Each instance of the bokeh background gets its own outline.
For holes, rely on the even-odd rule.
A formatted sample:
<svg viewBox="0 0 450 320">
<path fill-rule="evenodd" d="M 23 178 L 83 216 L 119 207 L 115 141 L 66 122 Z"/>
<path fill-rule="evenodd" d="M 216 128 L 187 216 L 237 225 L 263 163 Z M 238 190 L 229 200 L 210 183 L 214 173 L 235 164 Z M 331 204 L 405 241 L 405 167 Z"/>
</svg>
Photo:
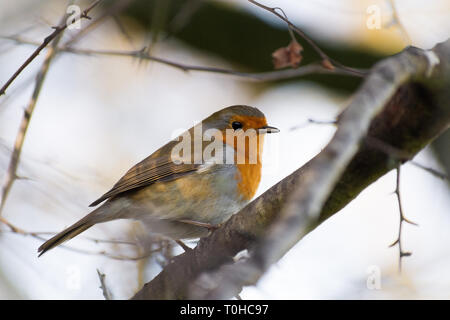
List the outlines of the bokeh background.
<svg viewBox="0 0 450 320">
<path fill-rule="evenodd" d="M 57 232 L 88 213 L 88 205 L 112 186 L 127 169 L 154 151 L 178 133 L 223 107 L 236 104 L 257 106 L 265 113 L 271 124 L 281 129 L 281 134 L 269 136 L 266 142 L 264 172 L 259 194 L 316 155 L 326 144 L 335 130 L 332 125 L 308 123 L 308 119 L 332 122 L 361 82 L 358 78 L 333 75 L 311 75 L 284 81 L 261 83 L 213 73 L 183 72 L 169 66 L 128 57 L 73 54 L 60 52 L 51 65 L 28 130 L 18 172 L 21 178 L 15 182 L 1 216 L 28 232 Z M 403 236 L 404 248 L 414 254 L 404 260 L 402 273 L 398 274 L 398 249 L 388 247 L 397 237 L 399 215 L 395 194 L 395 172 L 391 172 L 366 189 L 359 197 L 307 236 L 264 276 L 257 286 L 244 289 L 242 299 L 412 299 L 450 298 L 450 202 L 449 183 L 414 165 L 406 164 L 402 169 L 401 193 L 407 217 L 420 226 L 405 225 Z M 106 13 L 115 13 L 94 26 L 71 46 L 91 50 L 139 50 L 145 47 L 151 55 L 186 64 L 226 68 L 250 73 L 273 70 L 271 52 L 290 43 L 290 37 L 285 24 L 269 13 L 243 0 L 212 1 L 202 0 L 106 1 L 90 14 L 94 20 Z M 103 299 L 96 268 L 106 275 L 106 283 L 115 299 L 126 299 L 159 272 L 171 255 L 180 253 L 180 248 L 150 237 L 136 222 L 116 221 L 94 227 L 76 239 L 38 259 L 36 249 L 43 242 L 31 236 L 10 232 L 6 226 L 0 224 L 0 299 Z M 370 0 L 313 0 L 309 1 L 265 0 L 264 4 L 283 8 L 288 17 L 311 36 L 331 57 L 353 67 L 368 68 L 381 58 L 400 52 L 407 44 L 429 49 L 450 36 L 450 3 L 445 0 Z M 0 0 L 0 84 L 4 83 L 36 47 L 32 45 L 6 39 L 12 35 L 31 42 L 42 42 L 65 13 L 68 1 Z M 17 79 L 0 100 L 0 182 L 3 180 L 24 107 L 30 99 L 36 74 L 45 58 L 42 53 Z M 450 136 L 448 132 L 416 157 L 416 162 L 443 172 L 450 172 Z M 372 30 L 367 24 L 373 4 L 380 10 L 381 26 Z M 299 38 L 304 48 L 303 65 L 319 60 L 312 49 Z M 80 30 L 65 31 L 61 44 L 71 40 Z M 74 1 L 83 8 L 89 5 L 89 1 Z M 117 240 L 120 244 L 92 240 Z M 83 20 L 80 26 L 87 27 L 91 22 Z M 162 251 L 148 252 L 162 245 Z M 379 276 L 376 286 L 370 281 Z"/>
</svg>

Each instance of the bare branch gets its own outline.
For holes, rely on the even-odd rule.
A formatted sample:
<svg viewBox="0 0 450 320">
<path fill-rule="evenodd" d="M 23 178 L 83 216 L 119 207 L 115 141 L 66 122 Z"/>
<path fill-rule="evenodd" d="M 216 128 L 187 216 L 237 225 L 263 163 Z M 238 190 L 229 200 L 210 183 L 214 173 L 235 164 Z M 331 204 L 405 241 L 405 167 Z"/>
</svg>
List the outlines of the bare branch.
<svg viewBox="0 0 450 320">
<path fill-rule="evenodd" d="M 24 112 L 18 133 L 15 140 L 14 147 L 2 187 L 0 202 L 0 217 L 4 207 L 10 190 L 14 182 L 17 178 L 17 169 L 26 133 L 35 107 L 43 84 L 51 62 L 56 54 L 56 48 L 60 39 L 62 34 L 58 33 L 51 47 L 47 52 L 44 62 L 36 77 L 34 89 L 30 100 Z"/>
<path fill-rule="evenodd" d="M 337 120 L 330 120 L 326 121 L 309 118 L 304 122 L 300 124 L 293 126 L 288 130 L 290 131 L 294 131 L 300 129 L 302 129 L 312 124 L 321 125 L 337 125 Z"/>
<path fill-rule="evenodd" d="M 30 100 L 24 112 L 18 133 L 15 140 L 14 147 L 2 187 L 0 202 L 0 217 L 6 202 L 7 198 L 14 182 L 17 178 L 17 170 L 23 145 L 30 121 L 38 99 L 51 62 L 57 53 L 57 48 L 63 32 L 68 26 L 66 19 L 66 15 L 64 15 L 59 25 L 51 35 L 45 38 L 43 42 L 33 53 L 0 90 L 0 96 L 5 93 L 6 89 L 20 73 L 40 52 L 44 48 L 53 40 L 54 40 L 46 55 L 45 59 L 36 77 L 34 89 Z M 102 0 L 97 0 L 89 7 L 83 11 L 77 19 L 85 18 L 89 18 L 88 13 Z"/>
<path fill-rule="evenodd" d="M 46 46 L 60 35 L 62 31 L 64 31 L 68 26 L 66 19 L 63 18 L 63 23 L 56 27 L 54 27 L 54 31 L 48 36 L 44 40 L 36 49 L 30 56 L 19 68 L 7 81 L 0 89 L 0 96 L 5 95 L 6 90 L 22 71 L 33 61 Z M 97 0 L 94 2 L 77 17 L 74 19 L 77 20 L 84 18 L 89 19 L 88 13 L 102 0 Z"/>
<path fill-rule="evenodd" d="M 100 283 L 100 288 L 102 291 L 105 300 L 112 300 L 112 295 L 110 291 L 107 287 L 105 281 L 105 274 L 101 273 L 97 268 L 97 273 L 99 277 Z"/>
<path fill-rule="evenodd" d="M 402 227 L 404 222 L 417 226 L 417 224 L 407 219 L 404 214 L 401 198 L 400 191 L 400 169 L 401 165 L 399 163 L 396 170 L 397 171 L 395 192 L 399 208 L 399 219 L 400 217 L 399 225 L 398 238 L 389 246 L 392 247 L 398 244 L 399 253 L 398 268 L 400 274 L 402 270 L 402 258 L 407 257 L 413 254 L 410 252 L 403 251 L 401 235 L 402 235 Z"/>
<path fill-rule="evenodd" d="M 106 55 L 113 56 L 130 57 L 139 59 L 152 61 L 170 66 L 181 70 L 185 72 L 192 71 L 214 73 L 235 76 L 247 80 L 263 82 L 268 81 L 274 81 L 294 78 L 311 74 L 331 74 L 353 76 L 361 77 L 361 73 L 355 73 L 345 68 L 337 67 L 331 69 L 325 68 L 321 63 L 314 63 L 297 68 L 255 73 L 250 73 L 221 68 L 190 65 L 184 64 L 150 55 L 144 48 L 140 50 L 132 51 L 108 50 L 98 50 L 74 48 L 65 46 L 61 46 L 56 49 L 62 52 L 67 52 L 76 54 L 95 55 Z M 19 37 L 3 36 L 2 38 L 17 42 L 23 44 L 36 45 L 37 43 L 32 41 L 26 40 Z"/>
<path fill-rule="evenodd" d="M 435 176 L 436 177 L 440 178 L 440 179 L 449 181 L 450 179 L 450 178 L 448 175 L 437 170 L 423 165 L 415 161 L 411 161 L 410 163 L 415 166 L 422 169 Z"/>
<path fill-rule="evenodd" d="M 133 0 L 119 0 L 110 5 L 108 9 L 103 11 L 100 16 L 99 16 L 93 21 L 89 23 L 89 25 L 82 29 L 77 33 L 68 41 L 63 45 L 67 46 L 71 46 L 83 38 L 87 34 L 96 28 L 109 17 L 114 16 L 124 10 Z"/>
</svg>

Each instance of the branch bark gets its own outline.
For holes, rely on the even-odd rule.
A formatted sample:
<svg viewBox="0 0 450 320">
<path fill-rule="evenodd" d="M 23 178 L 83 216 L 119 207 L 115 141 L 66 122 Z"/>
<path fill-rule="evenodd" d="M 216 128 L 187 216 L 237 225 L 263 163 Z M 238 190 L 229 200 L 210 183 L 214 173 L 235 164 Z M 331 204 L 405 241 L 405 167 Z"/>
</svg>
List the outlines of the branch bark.
<svg viewBox="0 0 450 320">
<path fill-rule="evenodd" d="M 397 166 L 399 160 L 384 149 L 372 145 L 367 137 L 374 138 L 412 157 L 450 126 L 450 39 L 429 51 L 410 48 L 377 64 L 355 95 L 350 105 L 339 118 L 337 131 L 333 139 L 323 151 L 305 165 L 275 185 L 235 215 L 221 228 L 208 237 L 201 239 L 196 248 L 177 257 L 156 277 L 142 288 L 133 298 L 139 299 L 231 298 L 236 295 L 244 285 L 254 284 L 273 262 L 279 259 L 308 232 L 349 203 L 366 187 Z M 249 260 L 234 262 L 233 256 L 245 249 L 250 250 L 251 254 Z"/>
</svg>

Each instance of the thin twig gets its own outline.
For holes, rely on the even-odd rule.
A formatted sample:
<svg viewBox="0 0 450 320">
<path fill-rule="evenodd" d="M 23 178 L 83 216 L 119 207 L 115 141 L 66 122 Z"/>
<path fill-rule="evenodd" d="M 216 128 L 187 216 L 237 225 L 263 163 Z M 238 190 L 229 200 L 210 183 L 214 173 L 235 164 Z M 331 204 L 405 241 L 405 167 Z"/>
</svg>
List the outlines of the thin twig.
<svg viewBox="0 0 450 320">
<path fill-rule="evenodd" d="M 91 251 L 74 248 L 66 245 L 62 245 L 59 247 L 73 252 L 89 255 L 97 255 L 106 257 L 114 260 L 125 261 L 137 261 L 148 258 L 155 253 L 164 250 L 163 245 L 155 249 L 148 251 L 141 255 L 133 257 L 112 254 L 105 251 Z M 35 232 L 27 231 L 23 229 L 16 226 L 3 217 L 0 216 L 0 222 L 7 226 L 12 234 L 24 236 L 28 236 L 41 241 L 45 241 L 48 240 L 41 235 L 47 234 L 51 234 L 48 232 Z M 100 243 L 100 242 L 118 244 L 125 244 L 136 245 L 138 244 L 130 242 L 119 240 L 104 240 L 85 237 L 85 239 L 95 242 Z M 1 233 L 6 231 L 0 231 Z"/>
<path fill-rule="evenodd" d="M 289 34 L 291 38 L 292 41 L 297 42 L 292 26 L 288 23 L 287 23 Z M 278 7 L 274 7 L 273 9 L 275 10 L 279 10 L 283 15 L 286 20 L 288 20 L 288 18 L 286 14 L 282 8 Z"/>
<path fill-rule="evenodd" d="M 346 70 L 359 76 L 363 76 L 367 74 L 367 72 L 362 70 L 356 69 L 346 66 L 332 58 L 327 55 L 306 33 L 296 26 L 285 16 L 283 10 L 277 7 L 273 8 L 262 4 L 254 0 L 247 0 L 251 3 L 275 15 L 282 20 L 287 23 L 291 30 L 292 30 L 305 40 L 317 53 L 321 57 L 322 61 L 322 65 L 331 68 L 339 67 Z M 277 9 L 282 11 L 283 14 L 278 13 Z"/>
<path fill-rule="evenodd" d="M 97 244 L 105 243 L 108 244 L 116 244 L 123 245 L 138 246 L 137 242 L 123 240 L 115 239 L 98 239 L 96 238 L 79 236 L 78 238 L 87 240 Z M 21 231 L 20 233 L 31 235 L 44 236 L 53 236 L 57 234 L 57 232 L 38 232 L 32 231 L 24 232 L 23 230 L 19 229 L 17 229 Z M 0 217 L 0 222 L 4 223 L 6 225 L 11 228 L 12 225 L 6 220 L 2 217 Z M 13 233 L 18 233 L 16 229 L 16 232 L 10 230 L 9 232 Z"/>
<path fill-rule="evenodd" d="M 398 238 L 388 247 L 392 247 L 398 244 L 399 251 L 399 255 L 398 268 L 400 274 L 402 270 L 402 258 L 410 256 L 413 254 L 411 252 L 403 251 L 401 236 L 402 234 L 402 227 L 404 222 L 417 226 L 417 224 L 407 219 L 404 214 L 401 198 L 400 193 L 400 170 L 401 164 L 399 163 L 396 170 L 397 173 L 395 193 L 397 198 L 399 209 L 399 219 L 400 217 L 399 225 Z"/>
<path fill-rule="evenodd" d="M 47 52 L 44 62 L 36 77 L 34 89 L 30 100 L 24 112 L 16 139 L 14 145 L 14 147 L 2 187 L 0 202 L 0 217 L 9 193 L 14 182 L 17 178 L 17 169 L 21 153 L 27 130 L 43 84 L 51 62 L 56 54 L 56 48 L 61 37 L 62 33 L 58 33 L 56 36 L 56 40 L 53 42 L 51 47 Z"/>
<path fill-rule="evenodd" d="M 20 92 L 24 92 L 25 89 L 32 84 L 36 77 L 36 73 L 33 73 L 25 79 L 10 90 L 8 95 L 5 95 L 0 103 L 0 108 L 6 108 L 6 107 L 11 100 L 12 102 L 11 97 L 17 96 L 16 95 L 16 93 Z"/>
<path fill-rule="evenodd" d="M 83 18 L 90 19 L 88 15 L 89 11 L 90 11 L 102 0 L 97 0 L 94 2 L 77 17 L 68 25 L 64 18 L 62 23 L 58 27 L 54 27 L 54 31 L 48 36 L 47 36 L 39 46 L 8 80 L 0 89 L 0 96 L 5 94 L 6 90 L 22 71 L 36 58 L 39 54 L 50 42 L 58 37 L 61 33 L 63 31 L 71 24 L 78 20 Z"/>
<path fill-rule="evenodd" d="M 317 120 L 310 118 L 304 122 L 300 124 L 294 126 L 289 129 L 289 131 L 296 131 L 294 130 L 302 129 L 312 124 L 323 125 L 335 125 L 337 124 L 337 120 L 331 120 L 325 121 L 321 120 Z"/>
<path fill-rule="evenodd" d="M 430 167 L 425 166 L 419 163 L 414 161 L 410 161 L 411 164 L 419 168 L 424 170 L 438 178 L 445 180 L 450 180 L 450 177 L 446 174 L 439 171 Z"/>
<path fill-rule="evenodd" d="M 352 71 L 343 68 L 337 67 L 331 70 L 318 63 L 313 63 L 297 68 L 255 73 L 250 73 L 221 68 L 201 66 L 183 64 L 166 59 L 153 56 L 147 53 L 145 49 L 131 51 L 109 50 L 98 50 L 74 48 L 65 46 L 61 46 L 56 49 L 62 52 L 67 52 L 76 54 L 95 55 L 103 55 L 129 57 L 152 61 L 170 66 L 186 72 L 191 71 L 215 73 L 234 76 L 248 80 L 264 82 L 265 81 L 274 81 L 288 79 L 313 74 L 331 74 L 353 76 L 361 77 L 361 74 L 356 74 Z M 0 38 L 6 39 L 23 44 L 36 45 L 36 42 L 17 37 L 5 36 L 0 36 Z"/>
<path fill-rule="evenodd" d="M 435 169 L 425 166 L 412 160 L 412 155 L 389 144 L 381 140 L 370 136 L 366 136 L 365 142 L 370 146 L 384 153 L 397 160 L 404 162 L 409 161 L 409 163 L 428 172 L 429 173 L 441 179 L 446 180 L 450 180 L 447 174 L 440 172 Z"/>
<path fill-rule="evenodd" d="M 75 43 L 82 39 L 88 33 L 96 28 L 109 17 L 117 14 L 124 10 L 133 0 L 123 0 L 121 1 L 115 1 L 108 9 L 103 11 L 100 16 L 96 17 L 96 19 L 90 23 L 86 27 L 82 29 L 77 33 L 69 40 L 64 44 L 67 46 L 71 46 Z"/>
<path fill-rule="evenodd" d="M 54 40 L 46 55 L 45 59 L 36 77 L 34 89 L 30 100 L 24 112 L 18 133 L 15 140 L 14 147 L 2 187 L 0 202 L 0 217 L 4 207 L 9 193 L 14 182 L 17 178 L 17 170 L 23 145 L 30 121 L 38 99 L 51 62 L 58 51 L 57 48 L 63 32 L 68 26 L 65 13 L 59 25 L 51 35 L 44 39 L 44 41 L 22 65 L 0 90 L 0 96 L 5 93 L 6 89 L 20 73 L 40 52 L 44 48 L 53 40 Z M 76 20 L 83 18 L 90 19 L 88 15 L 89 11 L 95 7 L 101 0 L 96 0 L 91 6 L 84 10 Z"/>
<path fill-rule="evenodd" d="M 105 274 L 101 273 L 98 268 L 97 271 L 97 273 L 99 277 L 100 283 L 100 288 L 102 291 L 105 300 L 112 300 L 112 295 L 110 291 L 108 289 L 105 282 Z"/>
<path fill-rule="evenodd" d="M 115 56 L 134 57 L 143 60 L 149 60 L 170 66 L 186 72 L 191 71 L 214 73 L 237 76 L 241 78 L 245 78 L 256 81 L 273 81 L 287 79 L 306 75 L 314 73 L 319 74 L 336 74 L 354 76 L 360 76 L 360 74 L 356 74 L 348 69 L 338 68 L 331 70 L 326 68 L 321 64 L 314 63 L 294 69 L 289 69 L 256 73 L 250 73 L 221 68 L 191 65 L 179 63 L 166 59 L 153 56 L 144 51 L 145 49 L 134 51 L 100 50 L 78 49 L 67 47 L 62 47 L 60 51 L 64 51 L 74 53 L 92 55 L 108 55 Z"/>
</svg>

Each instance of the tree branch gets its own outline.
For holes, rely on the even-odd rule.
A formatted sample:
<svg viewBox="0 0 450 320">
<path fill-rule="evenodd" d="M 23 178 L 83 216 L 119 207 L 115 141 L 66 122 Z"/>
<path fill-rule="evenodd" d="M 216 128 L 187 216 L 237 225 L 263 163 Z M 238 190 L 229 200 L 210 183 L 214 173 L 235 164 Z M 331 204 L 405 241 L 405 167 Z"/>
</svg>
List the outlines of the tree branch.
<svg viewBox="0 0 450 320">
<path fill-rule="evenodd" d="M 5 95 L 6 90 L 22 71 L 36 58 L 39 54 L 50 42 L 58 37 L 70 24 L 67 24 L 66 18 L 63 23 L 56 27 L 54 27 L 54 31 L 48 36 L 44 40 L 36 49 L 30 56 L 18 69 L 7 81 L 0 89 L 0 96 Z M 83 18 L 90 19 L 88 13 L 102 0 L 97 0 L 92 3 L 89 7 L 82 12 L 79 17 L 76 17 L 75 20 L 78 20 Z"/>
<path fill-rule="evenodd" d="M 105 281 L 105 279 L 106 275 L 101 272 L 97 269 L 97 273 L 99 278 L 100 284 L 100 288 L 105 299 L 106 300 L 112 300 L 112 295 L 110 291 L 107 287 Z"/>
<path fill-rule="evenodd" d="M 124 57 L 128 57 L 151 61 L 167 65 L 185 72 L 193 71 L 200 72 L 204 72 L 220 74 L 235 76 L 239 78 L 246 79 L 253 81 L 272 81 L 283 80 L 313 74 L 332 74 L 362 77 L 362 72 L 356 73 L 347 69 L 338 66 L 332 69 L 326 68 L 321 63 L 313 63 L 296 68 L 254 73 L 241 72 L 229 69 L 214 67 L 200 66 L 184 64 L 166 59 L 153 56 L 146 52 L 146 48 L 139 50 L 130 51 L 112 50 L 99 50 L 75 48 L 64 45 L 57 48 L 59 52 L 67 52 L 75 54 L 94 55 L 100 55 Z M 21 44 L 38 45 L 38 43 L 15 36 L 2 36 L 1 38 L 13 41 Z"/>
<path fill-rule="evenodd" d="M 399 252 L 398 269 L 400 274 L 402 270 L 402 261 L 403 257 L 407 257 L 413 254 L 410 252 L 403 251 L 402 240 L 402 228 L 404 222 L 417 226 L 417 224 L 407 219 L 404 214 L 403 207 L 401 199 L 400 190 L 400 177 L 401 167 L 399 163 L 396 170 L 397 171 L 396 182 L 395 194 L 397 199 L 399 210 L 399 227 L 398 236 L 395 242 L 389 246 L 392 247 L 398 245 Z"/>
<path fill-rule="evenodd" d="M 23 145 L 30 121 L 39 96 L 51 62 L 58 51 L 57 48 L 63 32 L 68 26 L 66 16 L 66 14 L 64 14 L 58 27 L 56 27 L 53 33 L 44 39 L 44 40 L 32 54 L 5 84 L 0 90 L 0 96 L 5 93 L 5 91 L 14 80 L 37 55 L 53 40 L 52 46 L 48 50 L 44 61 L 36 77 L 34 89 L 30 100 L 24 112 L 18 133 L 15 140 L 14 147 L 2 187 L 0 202 L 0 217 L 12 186 L 17 177 L 17 169 Z M 89 18 L 88 13 L 102 0 L 98 0 L 94 2 L 77 17 L 76 20 L 83 18 Z"/>
<path fill-rule="evenodd" d="M 4 207 L 10 190 L 14 182 L 17 178 L 17 169 L 26 133 L 35 107 L 51 62 L 56 54 L 57 50 L 56 48 L 61 38 L 63 28 L 61 31 L 56 34 L 54 38 L 56 38 L 51 47 L 47 52 L 45 59 L 35 79 L 35 86 L 30 101 L 25 109 L 14 145 L 14 147 L 2 187 L 0 202 L 0 217 Z M 10 83 L 15 79 L 14 75 Z M 10 84 L 5 84 L 6 88 Z M 65 20 L 65 14 L 62 19 Z"/>
<path fill-rule="evenodd" d="M 121 12 L 128 7 L 134 0 L 118 0 L 113 3 L 108 9 L 103 11 L 98 17 L 87 26 L 83 28 L 64 44 L 66 46 L 71 46 L 77 42 L 94 29 L 96 28 L 109 17 L 117 14 Z"/>
</svg>

